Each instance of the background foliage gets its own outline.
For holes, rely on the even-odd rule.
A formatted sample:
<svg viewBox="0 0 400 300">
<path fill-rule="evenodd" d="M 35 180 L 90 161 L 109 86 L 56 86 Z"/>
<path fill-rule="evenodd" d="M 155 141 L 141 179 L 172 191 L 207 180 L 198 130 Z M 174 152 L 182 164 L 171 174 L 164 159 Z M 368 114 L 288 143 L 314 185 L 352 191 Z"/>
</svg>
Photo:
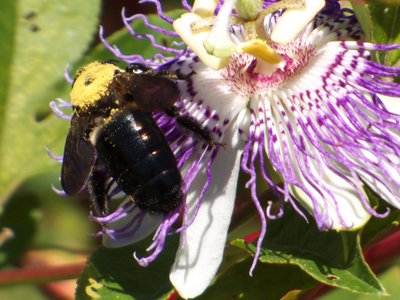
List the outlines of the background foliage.
<svg viewBox="0 0 400 300">
<path fill-rule="evenodd" d="M 97 241 L 87 234 L 96 230 L 87 218 L 88 202 L 85 196 L 78 198 L 60 198 L 51 189 L 52 184 L 58 187 L 60 165 L 50 159 L 44 150 L 46 146 L 55 154 L 62 155 L 68 124 L 52 115 L 48 103 L 57 97 L 68 99 L 69 86 L 64 77 L 65 65 L 70 64 L 69 73 L 74 74 L 76 67 L 94 59 L 105 60 L 113 58 L 102 45 L 98 45 L 97 33 L 99 23 L 107 25 L 107 17 L 113 18 L 111 29 L 115 29 L 120 12 L 111 9 L 113 1 L 87 0 L 83 1 L 39 0 L 3 0 L 0 12 L 0 189 L 0 299 L 21 299 L 29 295 L 30 299 L 72 298 L 76 280 L 66 281 L 61 279 L 76 278 L 83 267 L 83 271 L 78 279 L 77 298 L 126 299 L 176 299 L 167 275 L 177 247 L 177 237 L 171 237 L 163 254 L 156 263 L 145 269 L 138 266 L 132 259 L 133 249 L 140 251 L 148 242 L 115 250 L 98 248 Z M 333 232 L 323 233 L 317 231 L 314 223 L 307 224 L 288 207 L 284 218 L 270 224 L 261 259 L 252 278 L 247 275 L 254 249 L 247 236 L 257 231 L 259 225 L 246 190 L 238 190 L 238 202 L 241 206 L 233 221 L 224 262 L 214 284 L 198 299 L 316 299 L 372 299 L 385 294 L 399 295 L 400 267 L 397 252 L 374 269 L 381 274 L 378 279 L 365 261 L 362 250 L 373 245 L 379 239 L 398 230 L 399 212 L 394 212 L 385 220 L 372 220 L 362 232 L 340 233 Z M 355 0 L 351 2 L 369 40 L 378 43 L 400 43 L 400 8 L 391 1 L 370 1 L 366 4 Z M 155 53 L 147 41 L 134 41 L 125 30 L 121 28 L 109 36 L 109 42 L 116 45 L 126 54 L 137 53 L 149 57 Z M 400 66 L 399 51 L 375 56 L 376 60 L 386 64 Z M 321 283 L 342 289 L 321 296 L 328 288 L 321 288 Z M 156 14 L 149 18 L 155 24 L 165 26 Z M 142 23 L 134 24 L 138 31 L 146 32 Z M 169 15 L 174 18 L 181 12 L 171 9 Z M 379 199 L 370 192 L 370 198 L 379 206 Z M 152 8 L 144 5 L 144 11 L 151 12 Z M 163 43 L 170 44 L 172 40 L 163 38 Z M 101 14 L 103 7 L 111 14 Z M 136 0 L 128 3 L 136 7 Z"/>
</svg>

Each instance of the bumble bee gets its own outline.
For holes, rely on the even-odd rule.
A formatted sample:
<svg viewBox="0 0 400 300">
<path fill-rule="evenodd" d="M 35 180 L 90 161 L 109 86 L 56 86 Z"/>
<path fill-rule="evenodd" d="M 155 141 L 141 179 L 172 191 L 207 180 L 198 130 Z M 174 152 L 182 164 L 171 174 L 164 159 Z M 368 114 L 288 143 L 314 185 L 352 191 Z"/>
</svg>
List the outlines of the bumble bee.
<svg viewBox="0 0 400 300">
<path fill-rule="evenodd" d="M 164 135 L 152 117 L 152 112 L 164 112 L 171 117 L 176 118 L 177 122 L 212 146 L 213 140 L 209 131 L 200 125 L 192 117 L 179 115 L 179 110 L 174 106 L 180 95 L 175 80 L 180 79 L 177 75 L 162 71 L 156 71 L 142 64 L 130 64 L 124 71 L 111 63 L 92 62 L 80 70 L 75 78 L 70 95 L 73 111 L 70 127 L 66 140 L 61 175 L 61 184 L 67 195 L 77 194 L 86 185 L 89 191 L 92 205 L 95 215 L 107 215 L 109 207 L 106 186 L 106 182 L 110 177 L 114 179 L 121 190 L 132 198 L 140 209 L 156 213 L 168 213 L 174 211 L 180 204 L 184 197 L 182 190 L 182 178 L 174 155 Z"/>
</svg>

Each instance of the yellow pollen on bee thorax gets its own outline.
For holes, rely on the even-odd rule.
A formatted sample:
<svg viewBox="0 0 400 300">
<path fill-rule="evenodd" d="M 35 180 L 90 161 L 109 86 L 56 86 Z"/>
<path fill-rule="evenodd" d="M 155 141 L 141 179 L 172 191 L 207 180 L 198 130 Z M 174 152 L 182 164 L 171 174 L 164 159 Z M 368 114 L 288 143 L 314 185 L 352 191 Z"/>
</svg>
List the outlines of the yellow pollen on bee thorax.
<svg viewBox="0 0 400 300">
<path fill-rule="evenodd" d="M 91 106 L 108 94 L 109 86 L 113 79 L 117 71 L 122 71 L 117 67 L 111 64 L 107 63 L 93 62 L 86 66 L 78 73 L 72 89 L 70 93 L 70 97 L 72 105 L 83 108 Z"/>
<path fill-rule="evenodd" d="M 113 120 L 115 116 L 119 111 L 119 109 L 115 108 L 113 109 L 111 109 L 108 117 L 103 119 L 102 121 L 104 125 L 108 123 Z"/>
</svg>

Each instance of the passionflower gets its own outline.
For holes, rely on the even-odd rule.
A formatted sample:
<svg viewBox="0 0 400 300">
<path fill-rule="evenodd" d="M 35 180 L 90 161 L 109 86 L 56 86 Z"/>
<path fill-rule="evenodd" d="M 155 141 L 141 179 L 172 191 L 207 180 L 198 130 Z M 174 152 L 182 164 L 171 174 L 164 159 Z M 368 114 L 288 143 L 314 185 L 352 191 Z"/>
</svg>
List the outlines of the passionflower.
<svg viewBox="0 0 400 300">
<path fill-rule="evenodd" d="M 365 42 L 362 31 L 352 10 L 342 9 L 337 0 L 277 1 L 214 1 L 196 1 L 192 7 L 182 0 L 183 6 L 188 12 L 175 21 L 163 14 L 160 1 L 147 0 L 156 5 L 160 17 L 174 26 L 175 31 L 169 31 L 150 24 L 145 15 L 123 16 L 123 20 L 134 38 L 149 39 L 153 46 L 164 53 L 148 60 L 138 55 L 125 55 L 102 39 L 105 45 L 118 58 L 128 63 L 145 63 L 157 69 L 177 73 L 182 80 L 177 81 L 182 96 L 177 104 L 181 113 L 189 115 L 209 130 L 219 147 L 210 147 L 195 137 L 185 134 L 173 120 L 162 114 L 155 114 L 154 118 L 164 133 L 174 153 L 183 176 L 186 200 L 181 209 L 167 215 L 157 215 L 140 211 L 132 200 L 123 195 L 121 205 L 107 216 L 93 218 L 104 227 L 100 234 L 106 246 L 119 246 L 134 242 L 156 231 L 148 257 L 135 257 L 141 265 L 145 266 L 156 258 L 161 251 L 168 233 L 181 232 L 181 242 L 170 275 L 170 280 L 183 298 L 192 298 L 202 293 L 214 277 L 221 262 L 235 199 L 238 175 L 241 170 L 250 176 L 247 184 L 261 220 L 260 234 L 251 272 L 255 267 L 269 220 L 279 218 L 283 213 L 282 203 L 288 203 L 301 214 L 303 208 L 313 216 L 320 230 L 352 230 L 362 227 L 371 216 L 384 217 L 389 213 L 379 214 L 370 205 L 365 192 L 366 185 L 395 208 L 400 208 L 400 114 L 400 85 L 391 80 L 400 75 L 400 68 L 385 66 L 371 60 L 370 51 L 389 51 L 400 49 L 400 45 L 378 45 Z M 138 19 L 143 20 L 146 26 L 159 33 L 182 38 L 185 43 L 169 47 L 158 44 L 152 35 L 136 33 L 129 24 Z M 256 185 L 258 176 L 263 178 L 277 196 L 276 203 L 263 204 L 257 196 Z M 111 178 L 108 187 L 110 199 L 118 199 L 119 188 Z M 173 227 L 182 215 L 182 225 Z M 280 176 L 279 183 L 272 179 Z"/>
</svg>

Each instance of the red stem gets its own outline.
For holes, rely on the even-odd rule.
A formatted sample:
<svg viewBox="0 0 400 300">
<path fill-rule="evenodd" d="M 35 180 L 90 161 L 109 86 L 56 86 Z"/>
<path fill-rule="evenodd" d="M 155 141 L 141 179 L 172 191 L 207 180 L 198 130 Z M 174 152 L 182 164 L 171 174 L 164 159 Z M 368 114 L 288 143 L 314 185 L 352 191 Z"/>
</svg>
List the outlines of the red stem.
<svg viewBox="0 0 400 300">
<path fill-rule="evenodd" d="M 364 251 L 364 255 L 366 260 L 369 264 L 374 272 L 379 273 L 383 271 L 388 264 L 400 256 L 400 229 L 397 229 L 395 232 L 383 239 L 373 244 Z"/>
<path fill-rule="evenodd" d="M 58 266 L 34 267 L 19 269 L 9 270 L 5 270 L 0 272 L 0 286 L 20 284 L 29 282 L 30 283 L 44 283 L 52 281 L 57 281 L 63 279 L 67 279 L 76 278 L 80 273 L 84 267 L 86 263 L 81 263 L 79 264 L 73 264 Z"/>
<path fill-rule="evenodd" d="M 177 291 L 175 291 L 165 300 L 177 300 L 179 297 L 179 295 Z"/>
</svg>

